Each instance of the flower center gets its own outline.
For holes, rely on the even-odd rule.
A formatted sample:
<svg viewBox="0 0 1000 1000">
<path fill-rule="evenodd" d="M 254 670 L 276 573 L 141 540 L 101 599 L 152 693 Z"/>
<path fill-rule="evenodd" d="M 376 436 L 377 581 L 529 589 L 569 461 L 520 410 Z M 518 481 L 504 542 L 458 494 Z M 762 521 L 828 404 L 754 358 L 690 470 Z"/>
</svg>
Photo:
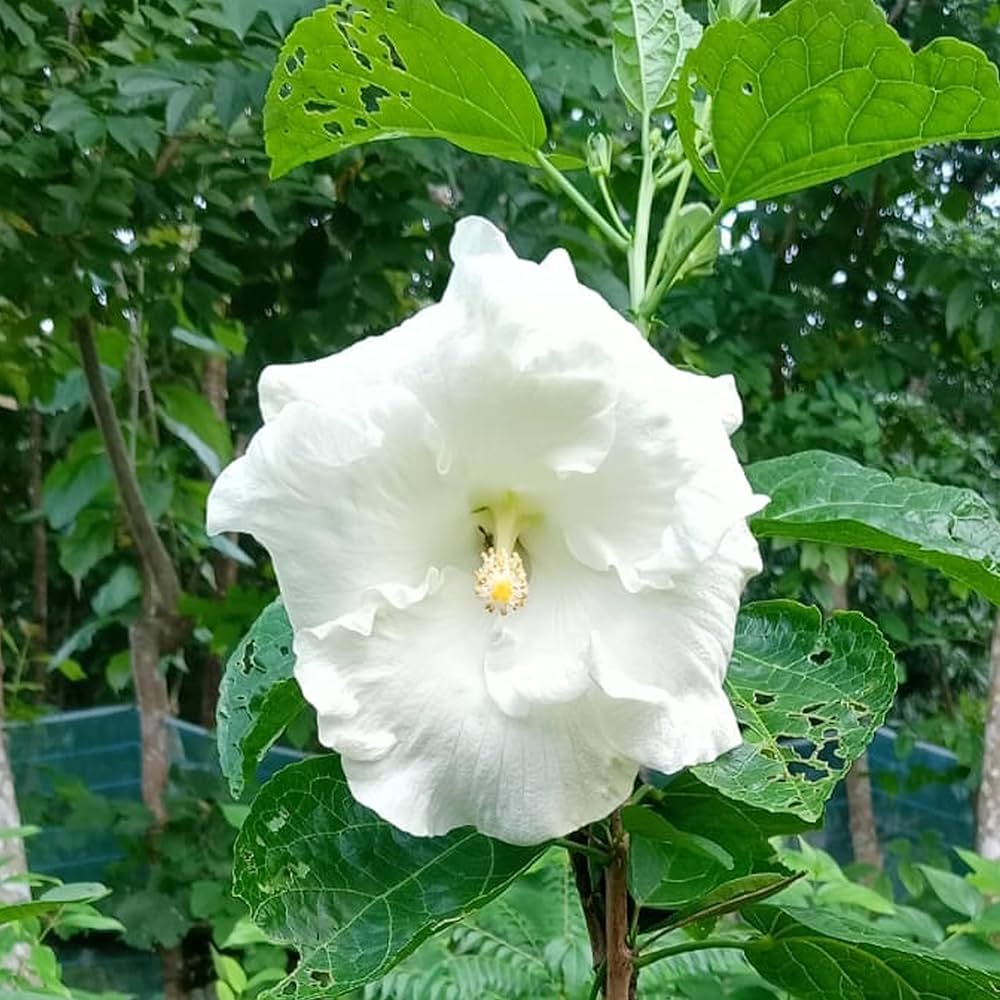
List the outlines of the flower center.
<svg viewBox="0 0 1000 1000">
<path fill-rule="evenodd" d="M 486 515 L 491 515 L 493 532 L 487 535 L 488 543 L 481 554 L 481 564 L 475 574 L 474 593 L 483 601 L 488 612 L 506 615 L 523 607 L 528 593 L 528 580 L 521 555 L 516 551 L 519 511 L 516 496 L 508 493 L 499 503 L 482 508 L 477 512 Z"/>
</svg>

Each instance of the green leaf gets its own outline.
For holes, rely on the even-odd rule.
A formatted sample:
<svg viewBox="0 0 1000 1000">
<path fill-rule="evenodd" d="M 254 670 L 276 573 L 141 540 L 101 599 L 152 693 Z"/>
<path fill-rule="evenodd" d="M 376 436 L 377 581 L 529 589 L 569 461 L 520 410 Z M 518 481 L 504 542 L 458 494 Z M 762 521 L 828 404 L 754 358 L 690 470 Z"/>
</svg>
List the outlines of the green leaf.
<svg viewBox="0 0 1000 1000">
<path fill-rule="evenodd" d="M 142 594 L 142 581 L 138 572 L 132 565 L 121 565 L 115 569 L 110 578 L 100 587 L 91 600 L 91 606 L 95 615 L 100 618 L 105 618 L 120 610 Z"/>
<path fill-rule="evenodd" d="M 232 446 L 228 427 L 220 420 L 206 399 L 200 394 L 182 386 L 168 385 L 157 388 L 156 395 L 161 405 L 160 418 L 168 430 L 190 447 L 196 455 L 213 475 L 218 476 L 223 466 L 232 458 Z"/>
<path fill-rule="evenodd" d="M 687 154 L 708 187 L 728 206 L 747 199 L 765 199 L 834 179 L 928 144 L 1000 135 L 1000 81 L 997 70 L 975 46 L 950 38 L 938 38 L 914 56 L 872 0 L 792 0 L 773 16 L 746 24 L 728 20 L 712 25 L 686 61 L 679 86 L 678 125 Z M 707 93 L 715 164 L 711 168 L 698 152 L 694 90 Z"/>
<path fill-rule="evenodd" d="M 1000 988 L 1000 979 L 996 975 L 963 966 L 941 953 L 904 940 L 885 936 L 866 923 L 812 908 L 780 907 L 764 904 L 744 910 L 744 918 L 767 936 L 749 943 L 744 954 L 758 972 L 775 985 L 801 998 L 833 997 L 854 1000 L 924 1000 L 956 998 L 963 1000 L 995 1000 Z"/>
<path fill-rule="evenodd" d="M 546 140 L 546 129 L 540 108 L 527 80 L 499 48 L 461 23 L 441 13 L 431 0 L 371 0 L 350 4 L 338 1 L 298 22 L 286 40 L 268 90 L 264 112 L 266 147 L 272 159 L 271 176 L 279 177 L 295 167 L 364 142 L 408 136 L 445 139 L 470 152 L 534 164 L 536 151 Z"/>
<path fill-rule="evenodd" d="M 899 478 L 863 466 L 844 457 L 818 451 L 809 451 L 750 465 L 746 472 L 755 490 L 771 497 L 769 505 L 750 522 L 757 537 L 779 537 L 833 544 L 907 557 L 932 567 L 980 592 L 994 603 L 1000 603 L 1000 524 L 987 502 L 970 490 Z"/>
<path fill-rule="evenodd" d="M 110 688 L 117 693 L 122 692 L 132 680 L 131 657 L 129 650 L 122 650 L 112 656 L 105 665 L 105 678 Z"/>
<path fill-rule="evenodd" d="M 304 702 L 293 673 L 292 629 L 282 604 L 276 600 L 265 608 L 229 659 L 220 687 L 217 711 L 217 734 L 220 764 L 234 798 L 238 799 L 260 760 L 285 728 L 300 711 Z"/>
<path fill-rule="evenodd" d="M 174 326 L 171 330 L 172 338 L 205 353 L 224 358 L 228 358 L 228 351 L 213 339 L 181 326 Z"/>
<path fill-rule="evenodd" d="M 955 851 L 963 861 L 972 871 L 965 876 L 967 882 L 988 896 L 1000 896 L 1000 860 L 984 858 L 970 850 L 956 847 Z"/>
<path fill-rule="evenodd" d="M 670 241 L 667 260 L 676 260 L 689 246 L 698 233 L 704 231 L 712 216 L 712 212 L 707 205 L 699 202 L 684 205 L 679 212 L 677 222 Z M 707 233 L 695 247 L 689 252 L 675 275 L 674 282 L 679 283 L 690 277 L 705 276 L 711 274 L 717 258 L 721 239 L 721 235 L 717 226 L 711 226 Z"/>
<path fill-rule="evenodd" d="M 132 156 L 137 156 L 141 150 L 151 158 L 155 158 L 158 150 L 159 138 L 156 127 L 152 120 L 146 117 L 134 117 L 112 116 L 105 121 L 109 135 Z"/>
<path fill-rule="evenodd" d="M 327 754 L 285 767 L 258 794 L 236 842 L 234 892 L 250 905 L 252 921 L 273 939 L 295 946 L 302 953 L 296 971 L 266 995 L 273 997 L 319 1000 L 344 995 L 385 973 L 432 933 L 497 896 L 544 850 L 544 846 L 516 847 L 491 840 L 466 827 L 440 838 L 415 838 L 398 831 L 352 799 L 336 756 Z"/>
<path fill-rule="evenodd" d="M 58 664 L 56 669 L 68 680 L 72 682 L 78 682 L 86 679 L 86 674 L 82 667 L 76 660 L 70 659 L 64 659 Z"/>
<path fill-rule="evenodd" d="M 185 85 L 172 92 L 167 102 L 165 116 L 165 127 L 168 135 L 174 135 L 182 129 L 198 111 L 204 102 L 204 93 L 201 87 L 193 85 Z"/>
<path fill-rule="evenodd" d="M 681 0 L 612 0 L 613 49 L 615 74 L 621 92 L 640 113 L 647 116 L 662 104 L 677 76 L 687 52 L 696 46 L 701 36 L 701 25 L 684 11 Z"/>
<path fill-rule="evenodd" d="M 230 986 L 236 995 L 240 995 L 245 990 L 247 983 L 247 976 L 237 961 L 233 958 L 216 951 L 213 947 L 212 952 L 212 960 L 215 973 L 222 982 Z"/>
<path fill-rule="evenodd" d="M 4 0 L 0 0 L 0 24 L 14 34 L 21 46 L 27 47 L 35 44 L 35 35 L 29 24 Z"/>
<path fill-rule="evenodd" d="M 862 754 L 891 706 L 896 686 L 894 658 L 877 627 L 858 612 L 838 613 L 824 623 L 820 611 L 785 600 L 748 605 L 737 620 L 735 646 L 725 685 L 744 736 L 743 744 L 711 763 L 694 768 L 700 779 L 730 797 L 764 809 L 793 813 L 811 822 L 820 818 L 827 799 L 852 762 Z"/>
<path fill-rule="evenodd" d="M 66 458 L 52 467 L 46 476 L 43 487 L 43 510 L 52 528 L 58 530 L 69 526 L 82 510 L 92 502 L 100 492 L 111 485 L 111 472 L 102 447 L 96 435 L 87 434 L 77 439 Z"/>
<path fill-rule="evenodd" d="M 948 908 L 971 918 L 979 916 L 983 911 L 985 904 L 984 898 L 976 888 L 958 875 L 927 865 L 917 865 L 935 896 Z"/>
<path fill-rule="evenodd" d="M 42 126 L 58 133 L 72 131 L 84 124 L 97 118 L 87 102 L 77 94 L 66 92 L 59 92 L 54 94 L 48 110 L 42 118 Z"/>
<path fill-rule="evenodd" d="M 664 928 L 685 926 L 694 922 L 740 911 L 746 906 L 757 903 L 778 893 L 801 878 L 801 873 L 763 872 L 734 879 L 723 883 L 675 915 Z"/>
<path fill-rule="evenodd" d="M 82 510 L 76 518 L 69 532 L 58 537 L 59 564 L 73 579 L 77 585 L 105 557 L 114 551 L 115 533 L 115 523 L 113 511 L 102 507 L 90 507 Z"/>
<path fill-rule="evenodd" d="M 668 822 L 664 817 L 649 809 L 641 806 L 631 806 L 622 810 L 622 818 L 624 829 L 633 835 L 662 844 L 669 845 L 671 850 L 682 850 L 701 855 L 706 859 L 720 865 L 728 871 L 733 870 L 735 863 L 733 857 L 726 849 L 709 838 L 696 833 L 684 832 Z"/>
<path fill-rule="evenodd" d="M 768 812 L 725 797 L 688 773 L 674 779 L 658 794 L 655 806 L 644 804 L 641 810 L 666 821 L 670 829 L 679 831 L 693 839 L 668 838 L 656 833 L 648 836 L 644 823 L 631 816 L 630 884 L 633 894 L 644 906 L 669 909 L 692 906 L 722 885 L 753 874 L 780 871 L 783 867 L 777 860 L 769 838 L 803 832 L 813 827 L 798 816 Z M 716 857 L 704 850 L 705 839 L 715 844 Z"/>
<path fill-rule="evenodd" d="M 69 883 L 56 886 L 48 890 L 35 900 L 0 907 L 0 925 L 22 920 L 56 911 L 68 904 L 90 902 L 102 899 L 111 892 L 104 885 L 97 883 Z"/>
<path fill-rule="evenodd" d="M 977 311 L 976 294 L 976 285 L 973 281 L 969 280 L 957 284 L 948 295 L 945 312 L 945 322 L 947 333 L 953 334 L 975 316 Z"/>
</svg>

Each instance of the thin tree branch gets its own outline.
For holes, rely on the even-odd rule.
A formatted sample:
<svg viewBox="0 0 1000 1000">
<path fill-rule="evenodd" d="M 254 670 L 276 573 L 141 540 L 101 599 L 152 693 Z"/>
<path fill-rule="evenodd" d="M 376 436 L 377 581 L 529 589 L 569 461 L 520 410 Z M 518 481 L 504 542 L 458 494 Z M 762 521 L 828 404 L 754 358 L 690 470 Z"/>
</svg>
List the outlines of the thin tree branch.
<svg viewBox="0 0 1000 1000">
<path fill-rule="evenodd" d="M 103 375 L 91 325 L 87 318 L 77 318 L 74 322 L 74 330 L 79 346 L 83 371 L 87 382 L 96 422 L 106 449 L 129 531 L 135 543 L 144 576 L 156 592 L 161 611 L 174 614 L 181 594 L 180 583 L 174 566 L 144 504 L 136 474 L 131 462 L 108 388 Z"/>
<path fill-rule="evenodd" d="M 906 10 L 909 4 L 909 0 L 898 0 L 887 17 L 888 24 L 893 25 L 899 20 Z"/>
<path fill-rule="evenodd" d="M 603 904 L 599 891 L 595 887 L 591 872 L 590 862 L 587 856 L 581 853 L 570 852 L 570 861 L 586 924 L 592 957 L 592 966 L 597 977 L 603 982 L 603 970 L 606 957 Z M 578 843 L 589 846 L 589 840 L 586 830 L 570 835 Z"/>
</svg>

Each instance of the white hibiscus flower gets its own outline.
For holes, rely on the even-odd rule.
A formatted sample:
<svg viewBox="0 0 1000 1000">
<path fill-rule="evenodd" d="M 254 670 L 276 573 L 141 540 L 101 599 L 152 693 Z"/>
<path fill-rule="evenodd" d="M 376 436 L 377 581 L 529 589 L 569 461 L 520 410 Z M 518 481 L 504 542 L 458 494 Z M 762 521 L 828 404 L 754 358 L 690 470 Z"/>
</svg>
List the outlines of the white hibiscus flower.
<svg viewBox="0 0 1000 1000">
<path fill-rule="evenodd" d="M 463 824 L 512 843 L 539 843 L 603 817 L 629 796 L 640 764 L 666 773 L 712 759 L 741 742 L 723 687 L 741 590 L 760 565 L 758 549 L 744 521 L 766 501 L 752 492 L 728 440 L 742 414 L 732 379 L 695 376 L 670 366 L 597 294 L 578 283 L 566 252 L 557 249 L 540 264 L 518 259 L 492 224 L 470 217 L 459 223 L 450 249 L 456 266 L 443 299 L 391 331 L 316 362 L 267 368 L 259 384 L 264 426 L 243 456 L 221 473 L 208 502 L 209 531 L 249 531 L 269 550 L 295 634 L 296 677 L 317 714 L 320 740 L 339 752 L 353 795 L 394 825 L 416 835 L 438 835 Z"/>
</svg>

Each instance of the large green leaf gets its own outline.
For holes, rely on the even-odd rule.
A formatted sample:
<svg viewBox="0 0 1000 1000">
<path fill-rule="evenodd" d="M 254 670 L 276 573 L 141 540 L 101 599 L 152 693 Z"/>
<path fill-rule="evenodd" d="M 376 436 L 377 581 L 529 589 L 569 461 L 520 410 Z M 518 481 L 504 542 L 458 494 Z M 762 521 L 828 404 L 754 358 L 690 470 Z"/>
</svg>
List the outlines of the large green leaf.
<svg viewBox="0 0 1000 1000">
<path fill-rule="evenodd" d="M 170 432 L 188 445 L 213 476 L 218 476 L 223 466 L 232 459 L 232 446 L 228 427 L 216 414 L 211 405 L 202 395 L 182 386 L 169 384 L 157 387 L 156 395 L 161 407 L 159 413 L 161 420 Z"/>
<path fill-rule="evenodd" d="M 768 936 L 750 943 L 744 953 L 753 966 L 770 982 L 805 1000 L 819 1000 L 826 997 L 842 1000 L 995 1000 L 1000 993 L 1000 975 L 966 967 L 943 954 L 900 939 L 886 937 L 867 924 L 828 912 L 763 904 L 744 911 L 745 918 Z"/>
<path fill-rule="evenodd" d="M 641 113 L 649 115 L 662 103 L 675 79 L 688 51 L 696 46 L 701 36 L 701 25 L 684 11 L 681 0 L 613 0 L 612 13 L 614 68 L 619 87 L 626 98 Z"/>
<path fill-rule="evenodd" d="M 240 797 L 256 766 L 277 738 L 303 707 L 304 701 L 293 675 L 294 658 L 291 626 L 281 601 L 276 600 L 264 610 L 230 657 L 220 687 L 217 711 L 217 735 L 220 764 L 234 798 Z"/>
<path fill-rule="evenodd" d="M 408 136 L 446 139 L 467 151 L 525 163 L 535 163 L 535 152 L 546 140 L 546 126 L 536 99 L 526 78 L 499 48 L 458 21 L 441 13 L 432 0 L 339 0 L 295 24 L 283 47 L 266 96 L 264 118 L 267 150 L 272 159 L 272 176 L 278 177 L 297 166 L 364 142 Z"/>
<path fill-rule="evenodd" d="M 686 773 L 667 784 L 652 806 L 648 803 L 626 810 L 623 818 L 630 833 L 630 885 L 632 893 L 643 906 L 670 909 L 690 906 L 725 884 L 756 873 L 782 872 L 769 838 L 804 832 L 813 827 L 798 816 L 765 811 L 726 797 Z"/>
<path fill-rule="evenodd" d="M 971 490 L 893 477 L 843 457 L 819 451 L 809 451 L 750 465 L 746 470 L 754 489 L 771 497 L 769 505 L 750 522 L 757 537 L 782 537 L 844 546 L 909 557 L 937 569 L 975 589 L 995 603 L 1000 603 L 1000 523 L 988 504 Z"/>
<path fill-rule="evenodd" d="M 327 754 L 289 766 L 272 778 L 256 797 L 235 845 L 234 892 L 249 904 L 253 921 L 272 938 L 296 947 L 302 955 L 294 972 L 269 992 L 268 997 L 319 1000 L 342 995 L 385 973 L 431 934 L 500 894 L 546 847 L 517 847 L 494 841 L 466 827 L 437 838 L 412 837 L 392 827 L 352 799 L 336 755 Z"/>
<path fill-rule="evenodd" d="M 744 743 L 711 763 L 695 768 L 697 776 L 729 797 L 769 810 L 793 813 L 809 821 L 818 819 L 837 782 L 866 748 L 891 705 L 896 686 L 894 658 L 877 627 L 858 612 L 837 613 L 825 623 L 819 610 L 785 600 L 748 605 L 738 619 L 734 651 L 725 684 L 743 733 Z"/>
<path fill-rule="evenodd" d="M 938 38 L 916 55 L 886 22 L 884 12 L 870 0 L 793 0 L 772 17 L 751 22 L 722 21 L 710 27 L 686 61 L 678 92 L 678 124 L 687 153 L 706 183 L 727 206 L 749 198 L 768 198 L 840 177 L 924 145 L 966 138 L 986 138 L 1000 134 L 1000 82 L 997 70 L 975 46 L 950 38 Z M 695 125 L 694 91 L 707 93 L 715 164 L 711 169 L 699 154 Z"/>
</svg>

